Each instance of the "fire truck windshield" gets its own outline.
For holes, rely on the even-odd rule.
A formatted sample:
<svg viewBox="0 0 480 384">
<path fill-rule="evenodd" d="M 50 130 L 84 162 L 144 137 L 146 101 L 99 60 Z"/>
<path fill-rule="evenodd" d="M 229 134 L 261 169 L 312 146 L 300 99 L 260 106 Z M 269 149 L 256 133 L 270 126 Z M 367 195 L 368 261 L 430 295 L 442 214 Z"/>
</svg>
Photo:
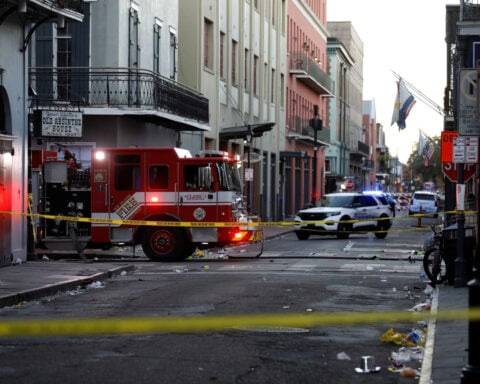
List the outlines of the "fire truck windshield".
<svg viewBox="0 0 480 384">
<path fill-rule="evenodd" d="M 236 191 L 241 192 L 242 190 L 241 181 L 237 165 L 233 163 L 221 162 L 216 163 L 219 180 L 219 186 L 221 190 L 230 191 Z"/>
</svg>

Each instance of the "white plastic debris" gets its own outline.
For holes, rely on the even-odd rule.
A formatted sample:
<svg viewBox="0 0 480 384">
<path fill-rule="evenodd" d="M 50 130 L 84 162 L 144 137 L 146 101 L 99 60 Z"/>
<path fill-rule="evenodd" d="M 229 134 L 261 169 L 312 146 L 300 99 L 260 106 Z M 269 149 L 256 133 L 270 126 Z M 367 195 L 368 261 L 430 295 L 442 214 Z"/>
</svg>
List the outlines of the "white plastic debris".
<svg viewBox="0 0 480 384">
<path fill-rule="evenodd" d="M 351 360 L 350 356 L 344 352 L 341 352 L 337 354 L 337 360 Z"/>
<path fill-rule="evenodd" d="M 106 286 L 100 281 L 96 281 L 91 283 L 87 286 L 87 289 L 96 289 L 103 288 Z"/>
</svg>

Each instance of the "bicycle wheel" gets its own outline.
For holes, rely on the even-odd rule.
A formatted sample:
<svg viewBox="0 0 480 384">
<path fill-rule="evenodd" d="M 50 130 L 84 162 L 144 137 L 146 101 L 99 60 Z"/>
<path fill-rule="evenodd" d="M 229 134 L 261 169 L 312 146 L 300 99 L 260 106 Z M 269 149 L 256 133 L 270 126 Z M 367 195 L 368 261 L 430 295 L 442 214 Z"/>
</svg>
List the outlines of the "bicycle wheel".
<svg viewBox="0 0 480 384">
<path fill-rule="evenodd" d="M 423 259 L 423 266 L 425 273 L 432 283 L 434 285 L 435 285 L 441 282 L 444 274 L 446 270 L 445 264 L 443 260 L 441 251 L 438 249 L 434 249 L 426 252 Z"/>
</svg>

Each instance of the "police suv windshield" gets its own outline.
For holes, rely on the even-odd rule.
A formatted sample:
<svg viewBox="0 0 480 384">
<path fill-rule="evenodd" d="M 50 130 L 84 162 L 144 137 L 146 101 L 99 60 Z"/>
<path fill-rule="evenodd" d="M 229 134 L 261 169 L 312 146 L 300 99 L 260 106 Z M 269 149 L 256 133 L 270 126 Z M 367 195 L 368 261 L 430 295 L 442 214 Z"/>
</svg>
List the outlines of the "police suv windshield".
<svg viewBox="0 0 480 384">
<path fill-rule="evenodd" d="M 340 207 L 347 208 L 352 207 L 352 205 L 354 201 L 355 195 L 343 195 L 340 194 L 336 195 L 326 195 L 316 202 L 316 206 L 321 207 Z"/>
</svg>

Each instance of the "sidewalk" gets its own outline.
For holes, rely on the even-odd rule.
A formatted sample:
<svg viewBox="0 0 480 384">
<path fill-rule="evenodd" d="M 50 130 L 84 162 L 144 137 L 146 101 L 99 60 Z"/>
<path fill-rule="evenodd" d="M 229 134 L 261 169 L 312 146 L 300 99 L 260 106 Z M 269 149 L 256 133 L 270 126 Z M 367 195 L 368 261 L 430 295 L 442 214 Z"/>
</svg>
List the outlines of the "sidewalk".
<svg viewBox="0 0 480 384">
<path fill-rule="evenodd" d="M 459 384 L 461 380 L 462 369 L 465 368 L 468 362 L 468 321 L 437 321 L 429 326 L 428 335 L 427 346 L 425 350 L 425 355 L 433 354 L 433 356 L 425 358 L 422 370 L 425 376 L 421 379 L 419 384 Z M 434 298 L 436 309 L 432 304 L 432 310 L 440 311 L 445 310 L 464 309 L 468 308 L 469 291 L 467 287 L 456 288 L 449 285 L 443 285 L 438 288 L 436 298 Z M 429 381 L 423 380 L 428 377 L 431 377 Z"/>
<path fill-rule="evenodd" d="M 15 305 L 24 301 L 34 300 L 45 296 L 54 294 L 61 290 L 75 289 L 79 286 L 87 285 L 95 281 L 104 280 L 120 274 L 124 271 L 131 271 L 135 266 L 124 261 L 116 262 L 111 260 L 104 262 L 96 260 L 81 259 L 79 260 L 62 260 L 34 261 L 0 268 L 0 307 Z M 419 384 L 459 384 L 462 370 L 467 365 L 468 353 L 468 321 L 436 321 L 429 325 L 421 376 Z M 443 285 L 434 291 L 431 311 L 457 308 L 462 309 L 468 308 L 468 287 L 456 288 L 452 286 Z M 266 227 L 265 232 L 265 238 L 269 239 L 277 237 L 289 232 L 289 228 Z"/>
</svg>

